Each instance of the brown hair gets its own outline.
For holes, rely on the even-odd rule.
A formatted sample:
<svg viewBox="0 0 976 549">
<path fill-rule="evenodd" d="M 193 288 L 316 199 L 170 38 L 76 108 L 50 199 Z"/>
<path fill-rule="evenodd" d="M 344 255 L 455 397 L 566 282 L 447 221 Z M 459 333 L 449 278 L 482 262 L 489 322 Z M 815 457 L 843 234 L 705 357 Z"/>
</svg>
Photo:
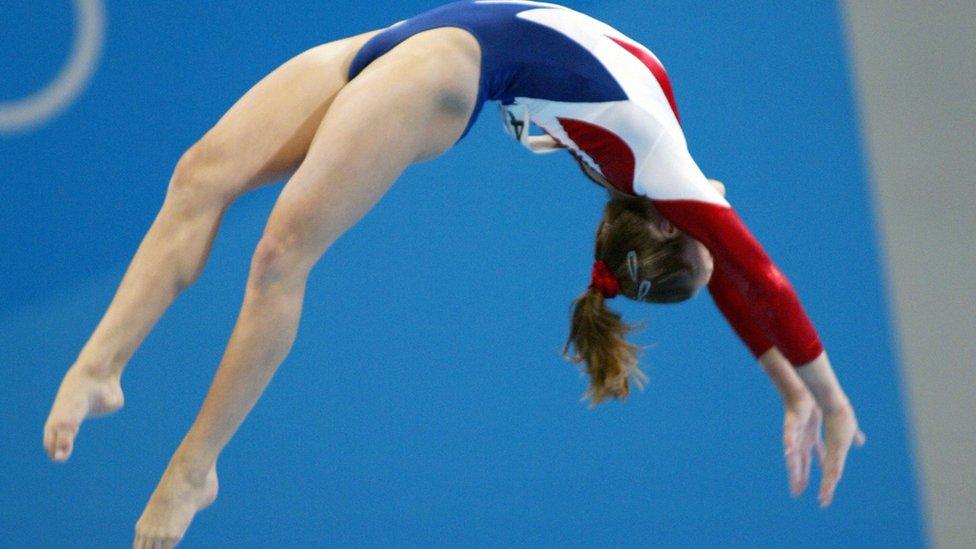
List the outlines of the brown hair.
<svg viewBox="0 0 976 549">
<path fill-rule="evenodd" d="M 603 261 L 620 283 L 620 294 L 637 301 L 642 280 L 651 283 L 641 301 L 656 303 L 673 303 L 685 300 L 693 295 L 692 268 L 681 255 L 683 242 L 680 235 L 663 241 L 648 230 L 647 224 L 654 219 L 653 208 L 645 198 L 617 196 L 608 202 L 596 233 L 595 260 Z M 640 389 L 648 377 L 638 368 L 638 353 L 642 348 L 627 341 L 626 336 L 641 325 L 624 323 L 620 315 L 606 307 L 605 298 L 597 288 L 591 287 L 575 299 L 571 307 L 571 329 L 563 351 L 563 356 L 576 363 L 584 363 L 590 378 L 590 387 L 584 396 L 594 406 L 609 398 L 624 399 L 629 394 L 630 377 Z M 636 277 L 632 277 L 626 259 L 630 252 L 636 252 Z M 575 348 L 575 354 L 569 354 L 570 346 Z"/>
</svg>

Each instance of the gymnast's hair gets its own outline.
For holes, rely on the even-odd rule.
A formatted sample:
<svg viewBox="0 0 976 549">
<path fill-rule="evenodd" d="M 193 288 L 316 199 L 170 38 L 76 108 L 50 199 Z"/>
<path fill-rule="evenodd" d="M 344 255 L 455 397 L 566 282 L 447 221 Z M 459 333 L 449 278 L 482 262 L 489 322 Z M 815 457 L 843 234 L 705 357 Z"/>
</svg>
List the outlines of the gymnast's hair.
<svg viewBox="0 0 976 549">
<path fill-rule="evenodd" d="M 638 367 L 638 353 L 642 348 L 627 341 L 627 335 L 642 325 L 624 323 L 620 315 L 607 307 L 605 300 L 619 293 L 633 300 L 655 303 L 674 303 L 688 299 L 695 292 L 691 282 L 691 267 L 681 255 L 682 243 L 680 237 L 661 240 L 648 230 L 650 203 L 644 198 L 616 197 L 608 202 L 596 232 L 594 273 L 590 286 L 572 303 L 570 332 L 562 354 L 574 363 L 583 363 L 591 383 L 584 397 L 594 406 L 609 398 L 625 399 L 629 392 L 631 380 L 641 389 L 647 377 Z M 571 346 L 576 352 L 569 353 Z"/>
</svg>

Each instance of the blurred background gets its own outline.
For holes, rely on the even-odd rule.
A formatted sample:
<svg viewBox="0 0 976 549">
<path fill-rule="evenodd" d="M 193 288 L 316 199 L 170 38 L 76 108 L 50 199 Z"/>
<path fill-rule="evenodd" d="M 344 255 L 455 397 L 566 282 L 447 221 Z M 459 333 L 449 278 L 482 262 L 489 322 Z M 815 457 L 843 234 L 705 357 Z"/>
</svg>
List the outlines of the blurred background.
<svg viewBox="0 0 976 549">
<path fill-rule="evenodd" d="M 564 4 L 602 19 L 654 50 L 670 72 L 692 153 L 709 176 L 725 181 L 731 202 L 797 288 L 868 433 L 868 445 L 853 451 L 833 506 L 819 510 L 814 487 L 796 501 L 789 496 L 781 448 L 782 406 L 773 388 L 705 295 L 675 307 L 613 302 L 629 321 L 647 321 L 634 340 L 649 347 L 642 360 L 651 382 L 645 391 L 591 411 L 579 400 L 587 380 L 559 355 L 568 329 L 568 305 L 589 281 L 593 236 L 605 196 L 563 155 L 533 157 L 503 135 L 494 103 L 487 105 L 471 135 L 443 158 L 412 168 L 369 215 L 330 250 L 313 273 L 298 341 L 265 395 L 219 461 L 221 493 L 215 506 L 196 517 L 183 546 L 617 546 L 972 547 L 976 544 L 975 309 L 971 293 L 976 265 L 976 191 L 973 184 L 976 87 L 976 6 L 971 2 L 654 2 L 566 0 Z M 171 309 L 132 360 L 123 380 L 127 406 L 112 417 L 85 423 L 70 463 L 54 466 L 41 452 L 41 428 L 61 377 L 102 315 L 130 258 L 158 208 L 175 160 L 252 84 L 289 57 L 320 43 L 383 26 L 440 4 L 436 1 L 104 2 L 97 0 L 0 0 L 0 504 L 0 547 L 124 546 L 172 451 L 194 418 L 236 317 L 250 257 L 280 184 L 247 195 L 229 210 L 203 277 Z"/>
</svg>

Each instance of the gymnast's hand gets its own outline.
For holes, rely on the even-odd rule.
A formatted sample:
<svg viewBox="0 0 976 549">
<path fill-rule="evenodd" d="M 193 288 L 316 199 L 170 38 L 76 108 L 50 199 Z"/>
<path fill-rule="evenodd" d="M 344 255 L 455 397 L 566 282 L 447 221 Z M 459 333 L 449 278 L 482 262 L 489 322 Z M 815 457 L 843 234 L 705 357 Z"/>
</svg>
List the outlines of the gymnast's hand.
<svg viewBox="0 0 976 549">
<path fill-rule="evenodd" d="M 820 490 L 818 497 L 821 507 L 827 507 L 831 502 L 844 468 L 848 452 L 852 444 L 858 447 L 864 446 L 866 439 L 865 434 L 859 429 L 853 408 L 848 404 L 824 412 L 824 454 L 821 460 L 822 473 Z"/>
<path fill-rule="evenodd" d="M 824 463 L 824 444 L 821 434 L 822 412 L 809 392 L 803 391 L 797 395 L 784 397 L 784 408 L 783 441 L 785 458 L 791 494 L 796 498 L 804 492 L 809 482 L 814 450 L 817 455 L 820 465 Z"/>
<path fill-rule="evenodd" d="M 864 433 L 859 429 L 854 409 L 840 385 L 833 371 L 826 352 L 822 352 L 816 359 L 807 364 L 798 367 L 795 371 L 805 387 L 812 395 L 823 414 L 824 442 L 824 453 L 821 465 L 821 484 L 818 497 L 821 507 L 827 507 L 833 499 L 835 490 L 843 472 L 848 452 L 852 445 L 863 446 L 866 440 Z"/>
<path fill-rule="evenodd" d="M 821 434 L 821 428 L 824 423 L 824 414 L 811 395 L 807 395 L 785 401 L 784 432 L 783 438 L 786 464 L 791 494 L 796 498 L 804 492 L 809 482 L 814 451 L 823 472 L 819 500 L 822 508 L 830 504 L 846 460 L 847 453 L 851 445 L 862 446 L 865 442 L 865 434 L 858 429 L 852 408 L 833 411 L 828 414 L 826 428 L 828 440 L 826 445 Z"/>
<path fill-rule="evenodd" d="M 783 446 L 790 488 L 793 497 L 801 495 L 808 485 L 815 451 L 822 470 L 821 481 L 818 497 L 821 507 L 827 507 L 832 501 L 843 471 L 849 449 L 853 445 L 862 446 L 866 438 L 858 426 L 854 410 L 835 377 L 825 353 L 809 364 L 797 369 L 787 360 L 777 348 L 773 347 L 759 357 L 759 361 L 781 395 L 784 403 Z"/>
</svg>

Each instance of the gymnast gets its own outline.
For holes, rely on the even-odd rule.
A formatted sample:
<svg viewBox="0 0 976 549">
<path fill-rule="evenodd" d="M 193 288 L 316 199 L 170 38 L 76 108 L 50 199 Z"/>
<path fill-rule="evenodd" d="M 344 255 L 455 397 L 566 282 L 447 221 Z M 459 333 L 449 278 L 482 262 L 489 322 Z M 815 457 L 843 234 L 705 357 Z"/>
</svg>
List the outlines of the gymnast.
<svg viewBox="0 0 976 549">
<path fill-rule="evenodd" d="M 216 459 L 267 386 L 295 340 L 308 273 L 323 253 L 376 203 L 409 165 L 438 157 L 467 134 L 486 101 L 497 101 L 506 132 L 534 153 L 569 152 L 589 179 L 607 189 L 609 199 L 598 227 L 590 286 L 574 301 L 565 355 L 583 366 L 591 379 L 587 395 L 594 405 L 611 398 L 623 399 L 644 378 L 637 366 L 637 347 L 625 340 L 630 327 L 605 302 L 618 295 L 651 304 L 685 301 L 706 286 L 719 309 L 771 378 L 784 399 L 784 449 L 790 487 L 795 497 L 806 488 L 815 455 L 823 471 L 818 497 L 822 507 L 830 504 L 851 446 L 865 443 L 852 406 L 839 384 L 826 353 L 791 284 L 730 207 L 723 184 L 705 178 L 688 151 L 668 76 L 653 52 L 604 23 L 554 3 L 486 1 L 452 3 L 382 29 L 314 47 L 286 62 L 251 88 L 177 162 L 160 211 L 135 254 L 108 309 L 62 381 L 43 431 L 44 449 L 54 461 L 68 460 L 82 420 L 119 409 L 124 401 L 119 379 L 128 360 L 170 304 L 201 272 L 224 212 L 237 196 L 288 176 L 253 254 L 241 312 L 201 410 L 170 461 L 135 528 L 135 547 L 171 547 L 180 541 L 196 513 L 216 500 Z"/>
</svg>

